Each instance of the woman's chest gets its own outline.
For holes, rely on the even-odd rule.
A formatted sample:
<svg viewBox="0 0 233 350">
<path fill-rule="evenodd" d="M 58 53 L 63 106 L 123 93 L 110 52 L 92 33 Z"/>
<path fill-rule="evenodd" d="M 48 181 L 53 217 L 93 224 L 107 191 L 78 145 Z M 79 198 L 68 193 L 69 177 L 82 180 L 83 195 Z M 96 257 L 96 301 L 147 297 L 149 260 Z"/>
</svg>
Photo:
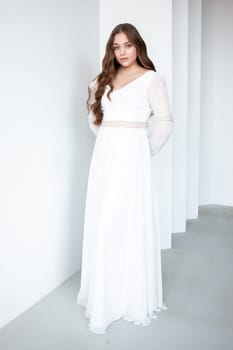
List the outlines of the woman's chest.
<svg viewBox="0 0 233 350">
<path fill-rule="evenodd" d="M 111 92 L 109 98 L 107 95 L 110 89 L 111 88 L 107 85 L 104 93 L 101 100 L 101 103 L 103 111 L 110 109 L 128 109 L 132 110 L 133 109 L 137 110 L 144 109 L 149 107 L 148 100 L 146 92 L 146 90 L 142 88 L 131 86 L 124 87 L 117 90 L 115 89 Z"/>
</svg>

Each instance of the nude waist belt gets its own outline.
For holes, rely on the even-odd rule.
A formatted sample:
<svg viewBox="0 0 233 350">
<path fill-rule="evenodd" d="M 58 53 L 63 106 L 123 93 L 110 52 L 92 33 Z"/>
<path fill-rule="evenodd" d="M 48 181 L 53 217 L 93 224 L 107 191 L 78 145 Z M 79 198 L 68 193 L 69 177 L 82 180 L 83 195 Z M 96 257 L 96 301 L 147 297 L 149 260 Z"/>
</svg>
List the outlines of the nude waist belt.
<svg viewBox="0 0 233 350">
<path fill-rule="evenodd" d="M 127 127 L 138 127 L 142 128 L 147 127 L 147 122 L 139 122 L 123 121 L 102 121 L 101 126 L 110 126 Z"/>
</svg>

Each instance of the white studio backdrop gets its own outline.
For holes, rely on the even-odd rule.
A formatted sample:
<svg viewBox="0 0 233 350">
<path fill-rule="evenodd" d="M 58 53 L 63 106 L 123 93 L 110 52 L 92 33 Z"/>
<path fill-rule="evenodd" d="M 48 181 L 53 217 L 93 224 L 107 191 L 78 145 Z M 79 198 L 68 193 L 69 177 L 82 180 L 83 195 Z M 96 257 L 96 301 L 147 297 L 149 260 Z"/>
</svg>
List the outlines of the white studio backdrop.
<svg viewBox="0 0 233 350">
<path fill-rule="evenodd" d="M 232 205 L 232 163 L 230 151 L 232 147 L 232 72 L 231 68 L 232 56 L 231 38 L 233 9 L 231 0 L 202 0 L 147 0 L 143 2 L 128 0 L 123 1 L 89 0 L 83 3 L 73 0 L 56 2 L 43 0 L 36 2 L 12 0 L 1 5 L 0 20 L 1 60 L 0 148 L 1 152 L 0 247 L 0 327 L 4 326 L 41 299 L 80 269 L 85 198 L 89 166 L 95 137 L 89 129 L 86 110 L 87 84 L 100 70 L 106 41 L 113 27 L 120 22 L 130 22 L 138 28 L 148 46 L 148 52 L 157 70 L 165 76 L 174 117 L 173 136 L 157 158 L 153 160 L 158 182 L 162 231 L 162 248 L 171 248 L 172 233 L 185 231 L 187 218 L 197 218 L 199 204 L 215 204 Z"/>
</svg>

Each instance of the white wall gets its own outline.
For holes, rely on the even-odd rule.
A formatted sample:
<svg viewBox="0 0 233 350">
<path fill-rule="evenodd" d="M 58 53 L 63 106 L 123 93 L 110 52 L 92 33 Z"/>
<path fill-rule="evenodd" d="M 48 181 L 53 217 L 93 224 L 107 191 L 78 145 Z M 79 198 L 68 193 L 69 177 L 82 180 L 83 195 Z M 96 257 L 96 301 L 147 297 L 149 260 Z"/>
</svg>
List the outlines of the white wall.
<svg viewBox="0 0 233 350">
<path fill-rule="evenodd" d="M 233 102 L 233 89 L 232 85 L 233 75 L 231 67 L 233 59 L 233 48 L 231 44 L 233 29 L 232 19 L 233 15 L 233 1 L 191 0 L 173 0 L 173 109 L 175 120 L 175 128 L 173 138 L 173 218 L 173 233 L 186 230 L 186 219 L 197 218 L 199 205 L 214 203 L 212 204 L 233 205 L 233 187 L 232 183 L 233 163 L 231 159 L 232 139 L 231 131 L 233 126 L 232 112 Z"/>
<path fill-rule="evenodd" d="M 145 0 L 143 3 L 138 0 L 120 0 L 116 2 L 105 0 L 100 0 L 100 64 L 104 55 L 106 42 L 112 30 L 117 24 L 127 22 L 132 23 L 140 32 L 147 45 L 149 56 L 155 64 L 156 70 L 164 75 L 167 81 L 168 91 L 172 106 L 172 96 L 171 92 L 172 82 L 172 0 Z M 153 166 L 157 176 L 157 182 L 160 210 L 162 235 L 161 240 L 161 245 L 163 249 L 170 248 L 171 244 L 172 220 L 171 222 L 172 210 L 172 163 L 171 154 L 172 136 L 165 147 L 161 152 L 153 161 Z"/>
<path fill-rule="evenodd" d="M 2 327 L 55 288 L 80 268 L 84 203 L 85 199 L 88 170 L 94 138 L 89 130 L 86 118 L 87 83 L 95 75 L 99 62 L 99 15 L 98 1 L 89 0 L 82 3 L 74 0 L 62 1 L 20 1 L 12 0 L 2 4 L 0 15 L 1 54 L 0 107 L 0 150 L 1 154 L 0 207 L 1 218 L 0 223 L 0 327 Z"/>
<path fill-rule="evenodd" d="M 214 204 L 233 205 L 233 163 L 232 158 L 233 140 L 232 136 L 233 124 L 233 73 L 232 69 L 233 55 L 232 37 L 233 29 L 233 2 L 230 0 L 203 0 L 202 51 L 202 68 L 201 129 L 200 152 L 200 204 Z"/>
</svg>

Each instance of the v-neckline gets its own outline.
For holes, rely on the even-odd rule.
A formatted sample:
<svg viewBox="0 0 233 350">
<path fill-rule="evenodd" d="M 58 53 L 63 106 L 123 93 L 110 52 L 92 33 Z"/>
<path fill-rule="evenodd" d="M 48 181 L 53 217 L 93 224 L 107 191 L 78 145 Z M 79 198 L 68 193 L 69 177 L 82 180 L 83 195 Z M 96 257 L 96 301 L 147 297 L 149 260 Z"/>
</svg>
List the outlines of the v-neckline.
<svg viewBox="0 0 233 350">
<path fill-rule="evenodd" d="M 154 70 L 148 70 L 148 71 L 142 74 L 136 78 L 132 80 L 126 84 L 119 88 L 114 88 L 113 86 L 113 91 L 120 91 L 122 90 L 133 83 L 141 78 L 145 75 Z"/>
</svg>

